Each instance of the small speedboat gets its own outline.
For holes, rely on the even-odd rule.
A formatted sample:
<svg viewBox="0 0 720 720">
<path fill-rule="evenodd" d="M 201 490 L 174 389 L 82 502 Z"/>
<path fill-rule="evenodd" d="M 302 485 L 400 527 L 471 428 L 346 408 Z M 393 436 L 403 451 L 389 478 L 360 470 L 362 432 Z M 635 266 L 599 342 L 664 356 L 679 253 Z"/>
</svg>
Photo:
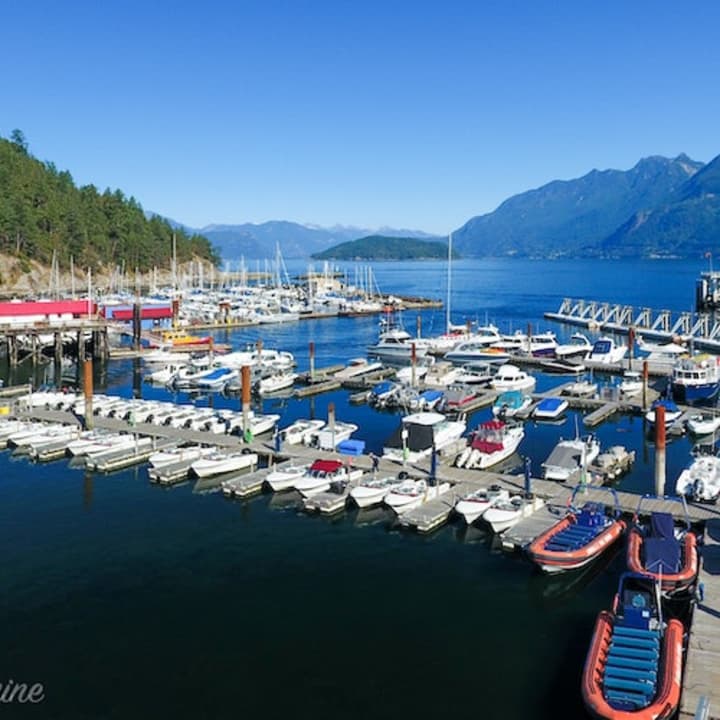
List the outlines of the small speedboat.
<svg viewBox="0 0 720 720">
<path fill-rule="evenodd" d="M 455 463 L 456 467 L 485 469 L 493 466 L 510 457 L 517 449 L 524 436 L 524 430 L 522 424 L 510 424 L 496 419 L 481 423 L 473 434 L 469 444 L 458 457 Z"/>
<path fill-rule="evenodd" d="M 528 554 L 532 562 L 545 572 L 551 574 L 581 568 L 598 558 L 620 538 L 626 529 L 626 523 L 620 517 L 617 495 L 612 491 L 615 498 L 615 512 L 609 516 L 603 504 L 588 502 L 578 509 L 574 505 L 574 500 L 581 485 L 573 492 L 568 513 L 564 517 L 535 539 L 528 548 Z"/>
<path fill-rule="evenodd" d="M 536 385 L 536 379 L 516 366 L 511 364 L 505 364 L 500 367 L 491 384 L 493 388 L 499 391 L 514 390 L 530 390 Z"/>
<path fill-rule="evenodd" d="M 635 523 L 628 534 L 627 555 L 627 564 L 630 571 L 649 575 L 660 582 L 661 590 L 669 594 L 687 590 L 693 585 L 697 578 L 698 564 L 697 536 L 691 527 L 684 498 L 680 498 L 686 513 L 686 521 L 682 524 L 677 524 L 671 513 L 663 512 L 652 512 L 648 521 L 642 523 L 639 519 L 639 509 L 643 500 L 655 496 L 645 495 L 639 501 L 635 516 Z"/>
<path fill-rule="evenodd" d="M 215 450 L 212 448 L 195 445 L 164 450 L 153 453 L 148 459 L 149 464 L 154 468 L 160 468 L 177 462 L 195 460 L 211 454 Z"/>
<path fill-rule="evenodd" d="M 231 453 L 225 453 L 217 451 L 213 453 L 197 460 L 191 466 L 192 472 L 198 477 L 203 478 L 236 471 L 257 465 L 258 459 L 257 454 L 243 451 Z"/>
<path fill-rule="evenodd" d="M 492 407 L 492 411 L 493 415 L 501 419 L 510 418 L 528 409 L 533 401 L 531 395 L 522 392 L 518 390 L 510 390 L 500 394 L 495 401 Z"/>
<path fill-rule="evenodd" d="M 544 500 L 535 496 L 528 497 L 516 494 L 511 496 L 505 500 L 501 500 L 485 511 L 482 517 L 483 521 L 489 524 L 494 533 L 499 534 L 509 529 L 515 525 L 523 518 L 528 516 L 544 505 Z"/>
<path fill-rule="evenodd" d="M 258 394 L 262 395 L 275 393 L 293 386 L 297 377 L 297 373 L 288 373 L 280 372 L 258 380 L 256 386 Z"/>
<path fill-rule="evenodd" d="M 419 506 L 442 495 L 450 490 L 450 484 L 446 482 L 438 485 L 431 486 L 424 480 L 417 480 L 407 479 L 398 487 L 391 491 L 385 496 L 384 501 L 395 513 L 401 514 Z"/>
<path fill-rule="evenodd" d="M 265 478 L 266 484 L 275 492 L 294 488 L 296 482 L 308 472 L 309 465 L 303 464 L 301 465 L 292 465 L 276 469 L 270 472 Z"/>
<path fill-rule="evenodd" d="M 283 440 L 291 445 L 307 443 L 311 435 L 325 426 L 325 422 L 321 420 L 311 420 L 299 419 L 286 428 L 280 431 Z"/>
<path fill-rule="evenodd" d="M 567 399 L 556 397 L 549 397 L 541 400 L 535 408 L 533 412 L 533 417 L 540 420 L 545 419 L 555 419 L 561 416 L 567 409 L 569 405 Z"/>
<path fill-rule="evenodd" d="M 686 425 L 689 432 L 698 437 L 702 436 L 711 435 L 717 432 L 720 428 L 720 414 L 697 413 L 690 416 L 687 421 Z"/>
<path fill-rule="evenodd" d="M 472 491 L 461 498 L 455 505 L 455 511 L 462 516 L 468 526 L 483 515 L 488 509 L 500 502 L 509 500 L 509 491 L 497 485 L 492 485 L 488 488 L 483 488 Z"/>
<path fill-rule="evenodd" d="M 697 502 L 716 502 L 720 496 L 720 458 L 716 453 L 714 445 L 696 445 L 693 449 L 693 462 L 681 472 L 676 483 L 675 492 L 679 495 Z"/>
<path fill-rule="evenodd" d="M 600 453 L 600 444 L 593 434 L 585 437 L 577 437 L 571 440 L 560 440 L 546 460 L 542 464 L 545 479 L 563 482 L 568 480 L 573 473 L 589 466 Z"/>
<path fill-rule="evenodd" d="M 563 394 L 574 397 L 593 397 L 598 391 L 598 387 L 597 383 L 593 382 L 591 378 L 585 378 L 569 384 L 563 391 Z"/>
<path fill-rule="evenodd" d="M 629 572 L 622 574 L 611 611 L 601 610 L 596 622 L 593 636 L 584 667 L 582 683 L 583 700 L 593 717 L 610 720 L 656 720 L 673 717 L 678 707 L 681 689 L 683 641 L 684 629 L 680 620 L 672 619 L 665 623 L 661 613 L 661 599 L 657 583 L 646 575 Z"/>
<path fill-rule="evenodd" d="M 371 478 L 364 480 L 350 491 L 350 496 L 359 508 L 365 508 L 376 504 L 380 504 L 388 493 L 400 487 L 405 480 L 394 476 L 379 478 Z"/>
<path fill-rule="evenodd" d="M 665 398 L 659 398 L 653 402 L 650 408 L 645 415 L 645 419 L 652 425 L 654 425 L 656 421 L 656 412 L 657 408 L 662 407 L 665 409 L 665 425 L 668 426 L 672 424 L 682 416 L 682 412 L 673 401 Z"/>
<path fill-rule="evenodd" d="M 620 392 L 623 397 L 631 397 L 640 394 L 643 389 L 643 381 L 641 373 L 639 371 L 631 370 L 624 371 L 622 380 L 619 386 Z"/>
<path fill-rule="evenodd" d="M 357 479 L 362 476 L 362 470 L 345 466 L 342 462 L 335 460 L 315 460 L 304 475 L 294 483 L 294 488 L 306 498 L 329 490 L 331 485 Z"/>
</svg>

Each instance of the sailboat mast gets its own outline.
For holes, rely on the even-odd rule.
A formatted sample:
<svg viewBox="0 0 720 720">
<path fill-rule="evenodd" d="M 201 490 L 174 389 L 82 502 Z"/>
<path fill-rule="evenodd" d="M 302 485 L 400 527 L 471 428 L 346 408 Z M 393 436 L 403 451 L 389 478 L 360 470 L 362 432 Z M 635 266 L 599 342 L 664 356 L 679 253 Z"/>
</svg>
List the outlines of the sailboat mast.
<svg viewBox="0 0 720 720">
<path fill-rule="evenodd" d="M 448 240 L 448 259 L 447 266 L 448 270 L 447 281 L 446 316 L 446 332 L 450 334 L 451 326 L 451 275 L 452 253 L 452 233 L 450 233 Z"/>
</svg>

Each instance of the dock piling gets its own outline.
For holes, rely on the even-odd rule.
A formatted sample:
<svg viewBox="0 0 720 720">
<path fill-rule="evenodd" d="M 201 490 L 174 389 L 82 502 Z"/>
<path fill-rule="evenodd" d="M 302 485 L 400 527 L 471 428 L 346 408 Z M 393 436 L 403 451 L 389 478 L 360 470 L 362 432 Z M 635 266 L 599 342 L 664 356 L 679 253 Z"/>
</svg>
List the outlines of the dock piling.
<svg viewBox="0 0 720 720">
<path fill-rule="evenodd" d="M 83 385 L 85 404 L 85 427 L 89 430 L 93 429 L 93 364 L 91 359 L 86 359 L 83 364 Z"/>
<path fill-rule="evenodd" d="M 315 378 L 315 345 L 314 341 L 309 341 L 309 352 L 310 374 L 310 382 L 313 383 Z"/>
<path fill-rule="evenodd" d="M 659 497 L 664 494 L 666 475 L 666 437 L 665 414 L 665 407 L 659 404 L 655 409 L 655 441 L 656 445 L 655 458 L 655 494 Z"/>
<path fill-rule="evenodd" d="M 251 381 L 250 366 L 244 364 L 241 369 L 241 387 L 242 407 L 243 437 L 247 437 L 247 433 L 249 432 L 249 417 L 250 409 L 251 387 Z"/>
<path fill-rule="evenodd" d="M 646 411 L 648 406 L 648 392 L 649 370 L 648 361 L 644 359 L 643 364 L 643 404 L 642 402 L 643 411 Z"/>
<path fill-rule="evenodd" d="M 531 461 L 531 457 L 525 457 L 524 462 L 524 487 L 526 496 L 531 495 L 532 491 Z"/>
</svg>

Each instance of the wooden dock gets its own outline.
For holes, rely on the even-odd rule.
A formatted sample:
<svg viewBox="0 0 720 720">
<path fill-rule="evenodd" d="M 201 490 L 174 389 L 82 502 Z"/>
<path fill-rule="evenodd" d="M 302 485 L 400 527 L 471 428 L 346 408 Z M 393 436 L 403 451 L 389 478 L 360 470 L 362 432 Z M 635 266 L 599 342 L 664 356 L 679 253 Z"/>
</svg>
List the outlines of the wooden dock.
<svg viewBox="0 0 720 720">
<path fill-rule="evenodd" d="M 684 673 L 683 690 L 678 720 L 700 719 L 705 720 L 720 720 L 720 519 L 708 520 L 706 525 L 705 542 L 701 549 L 701 566 L 699 574 L 699 582 L 703 588 L 703 598 L 694 609 Z M 704 700 L 708 703 L 709 711 L 707 715 L 696 714 Z"/>
<path fill-rule="evenodd" d="M 261 492 L 267 475 L 276 470 L 279 470 L 292 465 L 292 461 L 287 461 L 256 470 L 250 473 L 246 473 L 226 480 L 222 483 L 222 491 L 225 496 L 231 498 L 243 499 Z"/>
</svg>

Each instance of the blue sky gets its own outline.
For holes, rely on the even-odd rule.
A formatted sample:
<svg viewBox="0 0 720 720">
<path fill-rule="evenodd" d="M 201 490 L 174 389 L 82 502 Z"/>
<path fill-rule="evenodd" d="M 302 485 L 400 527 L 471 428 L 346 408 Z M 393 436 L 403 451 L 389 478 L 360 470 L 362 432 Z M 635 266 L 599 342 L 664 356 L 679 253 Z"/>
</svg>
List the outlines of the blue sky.
<svg viewBox="0 0 720 720">
<path fill-rule="evenodd" d="M 0 84 L 0 136 L 22 128 L 35 155 L 70 171 L 78 183 L 123 189 L 148 208 L 194 226 L 285 219 L 308 223 L 406 227 L 447 234 L 472 216 L 492 210 L 507 197 L 557 178 L 575 178 L 594 168 L 630 168 L 641 156 L 686 154 L 706 162 L 719 153 L 720 51 L 716 41 L 720 4 L 708 2 L 454 2 L 356 1 L 160 2 L 127 0 L 121 3 L 6 0 L 0 9 L 0 45 L 4 61 Z"/>
</svg>

